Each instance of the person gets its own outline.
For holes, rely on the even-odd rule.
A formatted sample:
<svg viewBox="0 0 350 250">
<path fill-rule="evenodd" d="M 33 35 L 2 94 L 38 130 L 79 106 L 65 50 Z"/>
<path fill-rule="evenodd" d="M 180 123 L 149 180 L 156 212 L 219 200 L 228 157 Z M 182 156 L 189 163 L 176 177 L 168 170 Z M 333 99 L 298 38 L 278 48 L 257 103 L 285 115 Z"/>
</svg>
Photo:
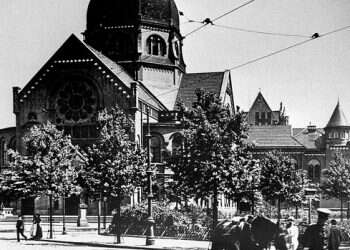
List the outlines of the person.
<svg viewBox="0 0 350 250">
<path fill-rule="evenodd" d="M 20 235 L 22 235 L 22 236 L 26 241 L 27 239 L 27 238 L 24 234 L 24 224 L 23 219 L 21 215 L 18 215 L 18 219 L 16 225 L 17 237 L 17 241 L 20 242 Z"/>
<path fill-rule="evenodd" d="M 253 241 L 251 228 L 251 224 L 253 220 L 253 216 L 249 215 L 246 220 L 246 221 L 243 219 L 240 220 L 239 229 L 240 227 L 239 237 L 240 249 L 243 250 L 248 250 L 253 249 Z"/>
<path fill-rule="evenodd" d="M 287 226 L 286 224 L 287 234 L 287 241 L 288 249 L 291 250 L 296 250 L 298 246 L 298 240 L 299 232 L 298 228 L 294 223 L 295 220 L 293 216 L 290 216 L 287 220 Z"/>
<path fill-rule="evenodd" d="M 337 225 L 337 221 L 334 219 L 331 220 L 331 225 L 328 240 L 328 250 L 338 250 L 341 242 L 341 234 L 340 230 Z"/>
<path fill-rule="evenodd" d="M 33 222 L 31 230 L 31 239 L 34 240 L 40 240 L 42 237 L 42 229 L 40 225 L 41 220 L 40 215 L 41 214 L 35 214 L 33 217 Z"/>
<path fill-rule="evenodd" d="M 327 249 L 328 241 L 328 239 L 325 228 L 325 223 L 326 223 L 331 212 L 329 209 L 324 208 L 321 208 L 317 209 L 318 216 L 317 223 L 311 225 L 306 229 L 304 234 L 302 238 L 302 244 L 304 248 L 304 249 L 315 250 L 323 250 Z"/>
</svg>

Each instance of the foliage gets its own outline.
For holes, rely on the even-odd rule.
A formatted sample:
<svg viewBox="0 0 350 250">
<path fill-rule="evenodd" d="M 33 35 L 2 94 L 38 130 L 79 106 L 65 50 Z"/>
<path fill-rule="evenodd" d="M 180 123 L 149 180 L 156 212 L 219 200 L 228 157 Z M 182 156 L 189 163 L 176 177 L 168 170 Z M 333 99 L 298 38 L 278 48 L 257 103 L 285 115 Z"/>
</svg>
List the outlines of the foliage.
<svg viewBox="0 0 350 250">
<path fill-rule="evenodd" d="M 91 197 L 98 198 L 101 194 L 104 196 L 112 196 L 121 198 L 126 195 L 130 194 L 138 185 L 141 185 L 146 173 L 145 169 L 146 155 L 136 144 L 132 139 L 134 126 L 131 120 L 123 111 L 116 107 L 109 111 L 105 110 L 99 113 L 99 119 L 98 117 L 100 136 L 98 142 L 89 147 L 86 153 L 87 157 L 87 166 L 79 173 L 79 183 Z"/>
<path fill-rule="evenodd" d="M 285 155 L 278 151 L 273 151 L 268 153 L 260 160 L 261 168 L 261 177 L 260 181 L 261 191 L 265 198 L 269 201 L 279 200 L 281 202 L 286 201 L 291 202 L 294 204 L 300 204 L 303 200 L 304 191 L 303 187 L 307 185 L 308 181 L 304 172 L 298 170 L 292 160 L 289 156 Z"/>
<path fill-rule="evenodd" d="M 215 208 L 217 199 L 217 194 L 222 193 L 231 196 L 241 191 L 239 191 L 248 181 L 249 173 L 246 172 L 245 167 L 255 163 L 248 155 L 246 140 L 248 127 L 244 119 L 243 113 L 238 109 L 234 115 L 230 108 L 222 104 L 221 100 L 215 94 L 196 90 L 197 100 L 193 105 L 192 109 L 188 110 L 183 106 L 180 105 L 180 113 L 183 118 L 182 124 L 184 129 L 184 144 L 183 149 L 173 156 L 169 162 L 174 174 L 174 184 L 179 196 L 184 197 L 192 197 L 196 199 L 209 199 L 213 198 Z M 217 216 L 217 212 L 214 211 L 213 216 Z"/>
<path fill-rule="evenodd" d="M 194 208 L 183 210 L 175 210 L 170 208 L 169 204 L 162 202 L 153 202 L 153 217 L 155 220 L 155 236 L 176 237 L 201 240 L 205 238 L 202 232 L 207 232 L 212 223 L 210 217 L 206 215 L 206 209 Z M 123 231 L 127 234 L 139 235 L 144 234 L 148 224 L 147 220 L 148 214 L 146 202 L 132 206 L 123 207 L 122 211 L 121 220 Z"/>
<path fill-rule="evenodd" d="M 72 145 L 70 137 L 65 135 L 49 122 L 46 124 L 32 126 L 29 131 L 24 137 L 24 142 L 26 150 L 26 154 L 22 154 L 18 152 L 10 151 L 9 166 L 4 172 L 1 179 L 1 183 L 2 191 L 8 194 L 13 194 L 14 198 L 25 197 L 36 197 L 50 194 L 54 197 L 60 197 L 65 193 L 66 195 L 77 192 L 74 182 L 76 175 L 76 164 L 79 160 L 78 153 L 78 147 Z"/>
<path fill-rule="evenodd" d="M 341 153 L 336 153 L 334 159 L 329 163 L 329 167 L 323 171 L 324 179 L 320 187 L 324 195 L 329 198 L 335 197 L 336 198 L 346 198 L 350 197 L 350 160 L 345 158 Z"/>
</svg>

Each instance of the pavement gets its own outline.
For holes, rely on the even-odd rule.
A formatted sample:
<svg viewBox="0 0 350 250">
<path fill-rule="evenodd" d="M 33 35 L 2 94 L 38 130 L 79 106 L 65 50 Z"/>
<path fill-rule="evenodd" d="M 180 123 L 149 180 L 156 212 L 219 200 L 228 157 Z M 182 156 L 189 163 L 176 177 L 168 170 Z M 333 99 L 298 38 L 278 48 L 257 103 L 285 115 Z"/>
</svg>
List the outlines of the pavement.
<svg viewBox="0 0 350 250">
<path fill-rule="evenodd" d="M 159 238 L 155 238 L 155 245 L 149 246 L 145 246 L 146 238 L 141 236 L 125 236 L 121 238 L 121 244 L 116 244 L 116 236 L 110 235 L 97 235 L 97 225 L 95 224 L 85 228 L 78 228 L 72 224 L 66 224 L 67 234 L 62 235 L 62 224 L 54 224 L 53 239 L 49 239 L 49 235 L 48 231 L 49 225 L 45 223 L 42 223 L 43 237 L 41 242 L 46 242 L 52 244 L 59 243 L 79 246 L 111 248 L 130 249 L 139 249 L 162 250 L 168 250 L 172 249 L 177 250 L 209 250 L 211 246 L 211 241 L 196 241 Z M 0 240 L 15 240 L 16 235 L 15 226 L 13 223 L 0 223 Z M 30 225 L 25 225 L 25 235 L 29 236 Z"/>
</svg>

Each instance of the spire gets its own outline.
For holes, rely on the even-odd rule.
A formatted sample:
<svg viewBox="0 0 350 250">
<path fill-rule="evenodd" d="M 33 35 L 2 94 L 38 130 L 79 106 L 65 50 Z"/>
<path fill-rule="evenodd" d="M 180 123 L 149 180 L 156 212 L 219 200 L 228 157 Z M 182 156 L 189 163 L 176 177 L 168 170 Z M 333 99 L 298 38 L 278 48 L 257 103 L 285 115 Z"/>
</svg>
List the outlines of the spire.
<svg viewBox="0 0 350 250">
<path fill-rule="evenodd" d="M 340 106 L 339 98 L 336 106 L 328 123 L 326 127 L 328 128 L 331 127 L 350 127 L 350 125 L 341 107 Z"/>
</svg>

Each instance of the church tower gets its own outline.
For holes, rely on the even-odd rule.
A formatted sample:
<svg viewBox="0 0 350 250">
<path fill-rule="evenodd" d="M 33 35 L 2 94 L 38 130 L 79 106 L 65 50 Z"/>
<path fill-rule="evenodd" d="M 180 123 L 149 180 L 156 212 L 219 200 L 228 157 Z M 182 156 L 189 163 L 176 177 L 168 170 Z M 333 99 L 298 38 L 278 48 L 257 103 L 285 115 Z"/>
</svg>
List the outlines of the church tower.
<svg viewBox="0 0 350 250">
<path fill-rule="evenodd" d="M 326 147 L 325 151 L 326 155 L 326 166 L 330 165 L 329 164 L 334 158 L 335 153 L 340 152 L 346 157 L 350 157 L 349 143 L 350 139 L 350 125 L 340 105 L 339 100 L 325 129 L 325 137 Z"/>
<path fill-rule="evenodd" d="M 153 85 L 159 84 L 173 86 L 177 86 L 181 79 L 182 74 L 185 73 L 185 65 L 182 53 L 182 42 L 183 38 L 180 33 L 178 8 L 173 0 L 91 0 L 88 8 L 87 17 L 87 28 L 84 33 L 85 37 L 85 42 L 115 62 L 123 66 L 132 77 L 145 83 L 149 82 Z"/>
<path fill-rule="evenodd" d="M 339 100 L 325 129 L 326 143 L 328 147 L 335 146 L 346 146 L 350 139 L 350 125 L 340 105 Z"/>
</svg>

